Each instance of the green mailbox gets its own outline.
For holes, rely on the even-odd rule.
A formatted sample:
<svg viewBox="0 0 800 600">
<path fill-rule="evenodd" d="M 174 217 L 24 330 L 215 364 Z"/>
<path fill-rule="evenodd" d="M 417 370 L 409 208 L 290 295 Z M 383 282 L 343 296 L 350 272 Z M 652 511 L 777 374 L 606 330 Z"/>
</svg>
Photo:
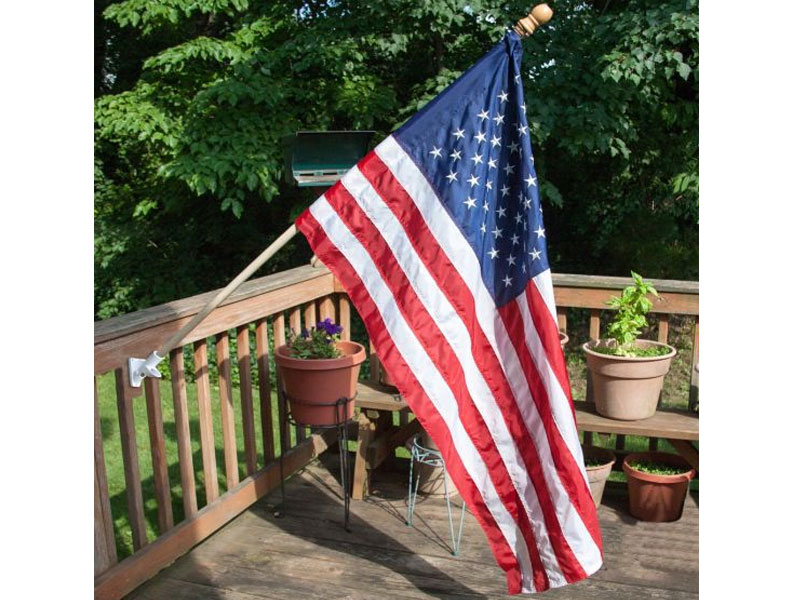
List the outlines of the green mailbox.
<svg viewBox="0 0 800 600">
<path fill-rule="evenodd" d="M 368 152 L 370 140 L 375 131 L 300 131 L 283 138 L 287 182 L 296 182 L 299 187 L 322 186 L 329 186 L 334 183 L 353 166 Z"/>
</svg>

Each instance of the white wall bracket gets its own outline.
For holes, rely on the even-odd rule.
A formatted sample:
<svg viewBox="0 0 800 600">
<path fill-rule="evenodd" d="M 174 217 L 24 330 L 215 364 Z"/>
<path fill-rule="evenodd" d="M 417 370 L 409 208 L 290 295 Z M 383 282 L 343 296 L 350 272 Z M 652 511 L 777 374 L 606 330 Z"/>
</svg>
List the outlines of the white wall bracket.
<svg viewBox="0 0 800 600">
<path fill-rule="evenodd" d="M 161 378 L 161 374 L 158 368 L 158 364 L 165 358 L 160 356 L 154 350 L 146 359 L 134 358 L 128 358 L 129 383 L 132 387 L 139 388 L 144 378 L 148 376 L 157 378 Z"/>
</svg>

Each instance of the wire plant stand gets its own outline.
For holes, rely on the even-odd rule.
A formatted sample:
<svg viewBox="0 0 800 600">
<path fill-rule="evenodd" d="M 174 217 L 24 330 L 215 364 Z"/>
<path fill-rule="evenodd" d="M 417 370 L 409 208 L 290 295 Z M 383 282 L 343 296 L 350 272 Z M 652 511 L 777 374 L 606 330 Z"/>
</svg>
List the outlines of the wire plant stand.
<svg viewBox="0 0 800 600">
<path fill-rule="evenodd" d="M 322 430 L 336 429 L 339 449 L 340 472 L 344 503 L 344 528 L 348 533 L 352 532 L 349 525 L 350 509 L 350 477 L 348 440 L 348 425 L 353 421 L 353 417 L 347 417 L 349 403 L 355 400 L 355 395 L 351 398 L 342 397 L 333 402 L 323 403 L 307 403 L 287 396 L 279 383 L 277 392 L 279 397 L 286 423 L 296 426 Z M 326 425 L 310 424 L 297 421 L 291 414 L 289 399 L 292 403 L 303 404 L 318 407 L 331 406 L 335 414 L 334 423 Z M 284 479 L 284 456 L 288 450 L 287 429 L 281 424 L 279 431 L 281 453 L 279 462 L 280 468 L 281 509 L 277 516 L 282 516 L 285 512 L 286 501 Z"/>
<path fill-rule="evenodd" d="M 411 454 L 409 473 L 408 498 L 406 525 L 410 527 L 413 526 L 413 518 L 421 474 L 419 468 L 414 482 L 414 467 L 415 463 L 446 469 L 441 453 L 437 450 L 425 446 L 420 443 L 421 434 L 416 434 L 409 440 L 408 444 Z M 466 503 L 462 501 L 460 521 L 457 536 L 455 532 L 450 496 L 447 482 L 448 478 L 445 470 L 443 474 L 444 494 L 446 502 L 452 546 L 451 552 L 453 556 L 458 556 L 463 530 L 464 520 L 466 509 Z"/>
</svg>

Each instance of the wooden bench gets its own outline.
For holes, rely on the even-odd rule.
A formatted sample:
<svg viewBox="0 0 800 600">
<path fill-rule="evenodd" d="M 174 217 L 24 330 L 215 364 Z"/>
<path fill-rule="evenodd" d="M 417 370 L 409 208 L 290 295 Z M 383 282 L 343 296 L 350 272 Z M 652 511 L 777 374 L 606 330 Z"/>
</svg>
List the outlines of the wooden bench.
<svg viewBox="0 0 800 600">
<path fill-rule="evenodd" d="M 410 420 L 410 411 L 406 403 L 395 390 L 377 383 L 361 382 L 358 387 L 356 406 L 361 409 L 358 419 L 358 437 L 353 481 L 352 498 L 360 500 L 369 495 L 370 471 L 377 468 L 397 447 L 402 446 L 409 437 L 422 430 L 417 419 Z M 696 413 L 674 410 L 660 410 L 651 418 L 635 421 L 623 421 L 611 419 L 598 414 L 591 402 L 575 402 L 577 429 L 584 432 L 585 444 L 590 433 L 632 435 L 666 439 L 699 473 L 699 454 L 692 442 L 699 440 L 699 419 Z M 393 415 L 396 411 L 402 415 L 400 426 L 393 424 Z M 623 442 L 618 449 L 624 448 L 624 437 Z"/>
<path fill-rule="evenodd" d="M 651 442 L 658 438 L 666 439 L 692 466 L 699 473 L 699 457 L 698 450 L 691 442 L 699 440 L 699 421 L 697 413 L 677 410 L 660 410 L 651 418 L 634 421 L 624 421 L 607 418 L 597 413 L 592 402 L 574 402 L 578 429 L 584 432 L 584 443 L 589 445 L 591 432 L 603 434 L 618 434 L 617 445 L 618 450 L 624 449 L 624 435 L 633 435 L 651 437 Z M 651 443 L 651 450 L 655 445 Z"/>
<path fill-rule="evenodd" d="M 398 446 L 402 446 L 408 438 L 422 429 L 417 419 L 411 419 L 411 414 L 405 401 L 394 389 L 375 382 L 362 381 L 358 385 L 356 405 L 360 410 L 358 417 L 358 437 L 353 479 L 352 498 L 359 500 L 369 495 L 369 487 L 370 471 L 377 468 Z M 400 413 L 400 425 L 393 425 L 393 413 Z"/>
</svg>

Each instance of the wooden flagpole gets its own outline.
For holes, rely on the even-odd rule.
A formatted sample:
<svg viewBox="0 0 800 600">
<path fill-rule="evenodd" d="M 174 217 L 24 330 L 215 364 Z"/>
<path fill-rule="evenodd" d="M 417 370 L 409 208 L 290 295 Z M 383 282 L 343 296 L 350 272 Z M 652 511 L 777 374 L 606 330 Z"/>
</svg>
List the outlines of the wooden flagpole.
<svg viewBox="0 0 800 600">
<path fill-rule="evenodd" d="M 262 266 L 296 235 L 297 231 L 296 226 L 292 224 L 204 307 L 182 328 L 162 344 L 158 350 L 151 353 L 146 359 L 128 358 L 129 383 L 132 387 L 139 388 L 145 376 L 160 377 L 157 366 L 168 354 L 175 347 L 202 321 L 256 271 Z M 517 21 L 512 29 L 523 38 L 530 36 L 535 30 L 545 24 L 552 18 L 553 12 L 547 4 L 539 4 L 532 8 L 529 14 Z"/>
<path fill-rule="evenodd" d="M 528 15 L 517 21 L 513 28 L 515 32 L 523 38 L 530 36 L 538 28 L 550 21 L 553 15 L 552 9 L 546 4 L 539 4 L 532 8 Z"/>
</svg>

